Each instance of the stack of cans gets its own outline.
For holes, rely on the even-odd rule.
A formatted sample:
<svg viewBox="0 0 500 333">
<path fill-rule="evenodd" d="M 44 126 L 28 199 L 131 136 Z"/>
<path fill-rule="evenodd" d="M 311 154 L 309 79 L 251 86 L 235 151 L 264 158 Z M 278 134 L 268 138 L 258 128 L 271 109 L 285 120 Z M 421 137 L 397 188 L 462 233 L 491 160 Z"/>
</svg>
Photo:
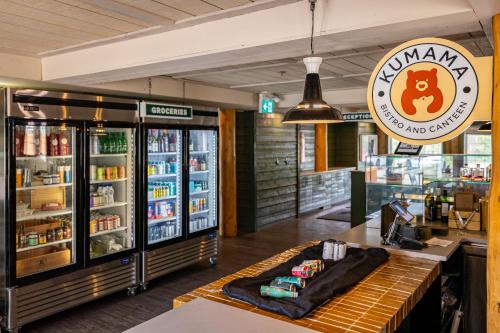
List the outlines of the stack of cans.
<svg viewBox="0 0 500 333">
<path fill-rule="evenodd" d="M 342 259 L 346 256 L 347 246 L 346 242 L 340 241 L 329 240 L 324 242 L 322 258 L 325 260 L 331 260 L 338 261 Z"/>
<path fill-rule="evenodd" d="M 277 298 L 289 297 L 294 298 L 298 297 L 297 289 L 305 288 L 306 284 L 304 279 L 312 277 L 316 273 L 321 272 L 324 268 L 324 264 L 322 260 L 305 260 L 301 265 L 292 267 L 292 276 L 287 276 L 277 277 L 267 286 L 263 285 L 260 289 L 261 296 L 265 296 Z"/>
</svg>

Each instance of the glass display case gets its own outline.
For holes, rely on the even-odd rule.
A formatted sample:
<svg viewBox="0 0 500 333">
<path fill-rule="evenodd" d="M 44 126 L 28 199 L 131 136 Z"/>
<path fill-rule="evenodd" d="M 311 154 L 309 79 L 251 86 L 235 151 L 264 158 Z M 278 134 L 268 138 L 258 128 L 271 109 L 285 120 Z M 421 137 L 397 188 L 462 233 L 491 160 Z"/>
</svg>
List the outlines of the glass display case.
<svg viewBox="0 0 500 333">
<path fill-rule="evenodd" d="M 394 155 L 376 155 L 368 157 L 365 165 L 367 218 L 375 217 L 380 211 L 381 206 L 395 199 L 405 198 L 409 204 L 408 210 L 419 218 L 423 217 L 425 210 L 424 201 L 426 196 L 442 196 L 452 204 L 454 193 L 459 192 L 472 192 L 477 193 L 481 196 L 485 196 L 488 192 L 491 175 L 491 155 L 443 154 L 445 155 L 426 155 L 416 156 Z"/>
<path fill-rule="evenodd" d="M 76 128 L 68 125 L 50 126 L 40 122 L 15 126 L 15 170 L 16 204 L 15 226 L 16 234 L 16 273 L 18 278 L 50 270 L 75 263 L 75 176 L 75 146 Z"/>
</svg>

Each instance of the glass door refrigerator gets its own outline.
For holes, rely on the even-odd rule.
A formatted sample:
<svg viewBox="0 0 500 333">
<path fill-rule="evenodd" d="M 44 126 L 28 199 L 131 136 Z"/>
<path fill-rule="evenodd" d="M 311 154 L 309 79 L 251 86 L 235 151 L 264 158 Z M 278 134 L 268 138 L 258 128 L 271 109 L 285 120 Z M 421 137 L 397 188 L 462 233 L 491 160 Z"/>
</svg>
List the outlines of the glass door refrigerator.
<svg viewBox="0 0 500 333">
<path fill-rule="evenodd" d="M 87 138 L 89 152 L 87 161 L 88 179 L 86 190 L 88 205 L 87 221 L 88 239 L 86 251 L 87 259 L 91 264 L 110 260 L 114 258 L 126 257 L 136 250 L 136 207 L 135 203 L 136 189 L 136 129 L 134 124 L 102 123 L 89 125 Z"/>
<path fill-rule="evenodd" d="M 188 195 L 189 193 L 188 208 L 189 217 L 188 226 L 188 235 L 192 237 L 218 228 L 217 186 L 218 182 L 217 153 L 217 131 L 214 129 L 197 129 L 188 131 L 189 153 L 188 167 L 189 169 L 189 184 Z"/>
<path fill-rule="evenodd" d="M 145 289 L 148 281 L 199 261 L 209 259 L 214 264 L 217 253 L 217 237 L 216 230 L 218 226 L 217 215 L 217 134 L 218 114 L 216 110 L 204 111 L 197 111 L 188 106 L 166 104 L 144 101 L 141 105 L 141 128 L 145 169 L 143 173 L 143 232 L 141 287 Z"/>
<path fill-rule="evenodd" d="M 139 283 L 138 249 L 136 245 L 135 178 L 135 131 L 138 121 L 138 104 L 136 100 L 94 94 L 26 89 L 0 88 L 0 109 L 6 120 L 0 128 L 0 159 L 6 159 L 5 163 L 0 163 L 1 176 L 5 175 L 6 191 L 1 191 L 0 212 L 5 212 L 0 221 L 0 244 L 6 244 L 0 248 L 0 287 L 6 296 L 1 298 L 2 328 L 12 331 L 27 323 L 120 290 L 134 290 Z"/>
</svg>

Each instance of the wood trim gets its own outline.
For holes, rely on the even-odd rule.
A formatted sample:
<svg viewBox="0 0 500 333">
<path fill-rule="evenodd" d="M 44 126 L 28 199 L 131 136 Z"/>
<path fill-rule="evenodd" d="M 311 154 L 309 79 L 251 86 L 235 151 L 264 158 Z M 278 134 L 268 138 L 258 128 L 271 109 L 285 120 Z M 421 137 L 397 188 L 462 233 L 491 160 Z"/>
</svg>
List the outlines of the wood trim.
<svg viewBox="0 0 500 333">
<path fill-rule="evenodd" d="M 316 124 L 315 127 L 315 172 L 328 171 L 328 154 L 327 147 L 328 141 L 327 143 L 328 138 L 327 134 L 328 130 L 327 124 Z"/>
<path fill-rule="evenodd" d="M 220 138 L 220 144 L 219 148 L 220 156 L 220 168 L 219 172 L 220 186 L 220 227 L 222 236 L 227 236 L 232 237 L 237 236 L 237 212 L 236 189 L 236 147 L 235 142 L 236 120 L 236 110 L 232 109 L 222 110 L 219 114 L 220 130 L 219 128 Z"/>
<path fill-rule="evenodd" d="M 500 14 L 496 14 L 493 18 L 494 65 L 493 76 L 493 109 L 497 112 L 492 112 L 492 177 L 489 204 L 488 250 L 487 253 L 487 332 L 492 333 L 500 332 L 500 163 L 496 162 L 500 159 Z"/>
</svg>

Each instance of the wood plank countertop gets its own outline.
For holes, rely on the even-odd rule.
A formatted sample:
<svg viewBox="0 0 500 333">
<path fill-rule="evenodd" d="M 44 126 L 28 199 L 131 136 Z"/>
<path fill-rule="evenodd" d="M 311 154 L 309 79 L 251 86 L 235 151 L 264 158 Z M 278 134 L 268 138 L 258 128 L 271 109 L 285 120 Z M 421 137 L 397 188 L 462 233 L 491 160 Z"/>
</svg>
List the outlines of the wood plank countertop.
<svg viewBox="0 0 500 333">
<path fill-rule="evenodd" d="M 285 316 L 262 310 L 254 306 L 225 296 L 221 291 L 225 284 L 237 278 L 255 276 L 274 267 L 296 255 L 305 248 L 319 242 L 312 241 L 281 253 L 176 298 L 173 305 L 176 308 L 196 298 L 203 298 L 232 306 L 322 332 L 345 333 L 360 332 L 364 333 L 373 332 L 394 332 L 423 296 L 435 280 L 440 274 L 440 266 L 438 262 L 425 259 L 396 255 L 392 254 L 387 262 L 381 265 L 364 279 L 360 283 L 344 294 L 334 298 L 318 308 L 305 317 L 297 320 L 291 320 Z"/>
</svg>

